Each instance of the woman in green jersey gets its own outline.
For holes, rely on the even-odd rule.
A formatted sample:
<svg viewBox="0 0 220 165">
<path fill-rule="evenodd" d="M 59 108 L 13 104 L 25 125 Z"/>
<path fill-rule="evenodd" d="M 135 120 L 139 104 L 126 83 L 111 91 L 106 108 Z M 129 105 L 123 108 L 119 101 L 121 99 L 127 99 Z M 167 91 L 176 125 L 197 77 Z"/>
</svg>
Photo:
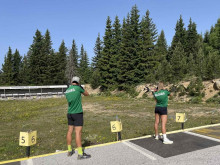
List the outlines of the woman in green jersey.
<svg viewBox="0 0 220 165">
<path fill-rule="evenodd" d="M 162 131 L 163 136 L 162 139 L 164 144 L 171 144 L 174 142 L 167 138 L 166 132 L 167 114 L 168 96 L 170 96 L 170 92 L 166 90 L 164 90 L 164 86 L 162 82 L 160 82 L 158 86 L 158 90 L 155 92 L 153 92 L 154 97 L 155 97 L 156 102 L 155 113 L 155 126 L 154 124 L 155 132 L 155 139 L 157 140 L 159 139 L 158 128 L 159 122 L 161 117 Z"/>
</svg>

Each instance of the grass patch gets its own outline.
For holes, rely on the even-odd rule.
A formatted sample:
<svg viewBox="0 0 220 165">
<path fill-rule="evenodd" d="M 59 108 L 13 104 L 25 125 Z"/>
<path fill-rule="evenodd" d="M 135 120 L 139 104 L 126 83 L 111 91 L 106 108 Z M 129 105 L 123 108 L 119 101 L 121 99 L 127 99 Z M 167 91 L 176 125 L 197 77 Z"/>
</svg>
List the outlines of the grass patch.
<svg viewBox="0 0 220 165">
<path fill-rule="evenodd" d="M 20 100 L 0 101 L 0 141 L 1 145 L 0 150 L 0 161 L 26 157 L 25 156 L 25 148 L 18 145 L 19 135 L 20 131 L 37 130 L 37 144 L 31 147 L 31 156 L 39 155 L 54 152 L 57 150 L 67 150 L 66 142 L 67 122 L 66 116 L 67 110 L 67 103 L 65 98 L 50 98 L 52 99 L 29 100 Z M 122 121 L 123 126 L 122 139 L 127 139 L 146 135 L 153 134 L 154 118 L 154 111 L 155 101 L 152 99 L 137 99 L 125 97 L 107 96 L 94 96 L 90 97 L 83 97 L 84 121 L 84 125 L 82 141 L 84 146 L 116 141 L 116 133 L 111 133 L 110 126 L 110 121 L 114 121 L 117 115 Z M 215 103 L 203 104 L 177 103 L 170 101 L 168 108 L 169 116 L 168 115 L 167 131 L 171 131 L 181 129 L 181 125 L 179 123 L 175 123 L 174 117 L 176 112 L 184 112 L 187 114 L 188 120 L 185 124 L 185 128 L 187 128 L 216 123 L 220 123 L 220 105 Z M 75 145 L 73 139 L 73 147 Z"/>
</svg>

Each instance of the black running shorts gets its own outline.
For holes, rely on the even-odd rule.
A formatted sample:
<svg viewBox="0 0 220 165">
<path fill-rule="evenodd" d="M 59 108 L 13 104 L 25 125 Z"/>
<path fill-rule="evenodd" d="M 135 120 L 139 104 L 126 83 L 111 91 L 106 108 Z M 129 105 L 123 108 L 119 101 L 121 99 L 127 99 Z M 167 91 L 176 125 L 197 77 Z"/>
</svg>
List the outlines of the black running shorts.
<svg viewBox="0 0 220 165">
<path fill-rule="evenodd" d="M 160 115 L 167 115 L 167 107 L 155 107 L 155 113 L 158 113 Z"/>
<path fill-rule="evenodd" d="M 83 113 L 78 113 L 76 114 L 67 114 L 68 121 L 68 125 L 79 126 L 83 126 Z"/>
</svg>

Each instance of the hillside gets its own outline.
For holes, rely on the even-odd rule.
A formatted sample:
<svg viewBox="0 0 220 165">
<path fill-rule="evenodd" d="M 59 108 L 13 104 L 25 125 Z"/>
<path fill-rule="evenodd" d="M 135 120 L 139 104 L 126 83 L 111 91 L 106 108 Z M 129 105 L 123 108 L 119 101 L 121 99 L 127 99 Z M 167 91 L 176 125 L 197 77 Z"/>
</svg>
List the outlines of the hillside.
<svg viewBox="0 0 220 165">
<path fill-rule="evenodd" d="M 211 98 L 220 92 L 220 79 L 213 79 L 215 80 L 208 81 L 204 81 L 202 82 L 203 86 L 203 88 L 201 92 L 204 93 L 204 97 L 201 99 L 204 101 L 209 100 L 207 99 Z M 188 101 L 193 97 L 189 97 L 188 95 L 182 95 L 181 97 L 180 91 L 176 91 L 172 88 L 178 89 L 180 86 L 183 90 L 187 90 L 188 87 L 190 83 L 190 81 L 186 81 L 173 85 L 175 84 L 169 84 L 165 85 L 165 89 L 166 89 L 172 92 L 174 97 L 174 100 L 178 101 L 182 101 L 184 102 Z M 146 86 L 150 88 L 151 90 L 155 89 L 156 85 L 157 84 L 141 84 L 143 85 L 138 85 L 135 90 L 139 93 L 138 94 L 137 98 L 142 98 L 145 93 L 148 96 L 146 97 L 152 98 L 153 96 L 151 92 L 146 93 L 146 91 L 144 90 Z M 87 90 L 90 94 L 99 94 L 100 92 L 100 88 L 94 89 L 93 90 L 89 84 L 86 84 L 85 86 Z M 119 92 L 117 91 L 113 91 L 112 94 L 116 94 Z"/>
</svg>

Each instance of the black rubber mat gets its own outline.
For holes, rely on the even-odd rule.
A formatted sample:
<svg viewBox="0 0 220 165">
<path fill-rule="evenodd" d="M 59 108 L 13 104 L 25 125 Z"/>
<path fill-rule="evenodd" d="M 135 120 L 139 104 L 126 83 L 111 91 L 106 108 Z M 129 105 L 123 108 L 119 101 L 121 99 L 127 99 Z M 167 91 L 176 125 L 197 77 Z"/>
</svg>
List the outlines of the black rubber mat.
<svg viewBox="0 0 220 165">
<path fill-rule="evenodd" d="M 161 140 L 155 140 L 152 136 L 151 138 L 147 138 L 135 140 L 134 140 L 129 141 L 148 150 L 160 156 L 165 158 L 182 154 L 198 150 L 214 146 L 219 145 L 220 145 L 220 142 L 213 141 L 211 140 L 196 136 L 185 133 L 177 133 L 173 134 L 169 134 L 168 137 L 171 140 L 175 142 L 172 144 L 163 144 Z"/>
</svg>

